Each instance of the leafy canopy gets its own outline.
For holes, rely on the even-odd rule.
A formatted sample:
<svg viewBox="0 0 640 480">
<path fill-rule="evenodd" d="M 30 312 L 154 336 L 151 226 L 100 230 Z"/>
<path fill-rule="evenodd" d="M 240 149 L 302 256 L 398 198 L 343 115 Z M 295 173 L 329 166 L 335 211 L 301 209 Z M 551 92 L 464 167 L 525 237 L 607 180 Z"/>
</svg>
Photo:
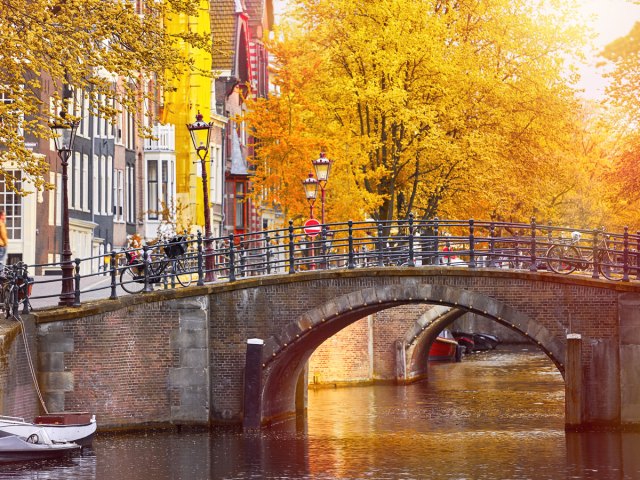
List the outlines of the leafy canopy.
<svg viewBox="0 0 640 480">
<path fill-rule="evenodd" d="M 7 168 L 18 168 L 38 188 L 45 186 L 46 161 L 25 147 L 25 136 L 33 135 L 37 138 L 46 138 L 51 135 L 48 124 L 62 109 L 70 109 L 64 96 L 86 96 L 94 113 L 110 119 L 121 110 L 134 111 L 144 103 L 143 95 L 151 98 L 157 93 L 147 87 L 151 79 L 157 88 L 170 88 L 170 80 L 192 65 L 192 60 L 186 56 L 184 44 L 209 49 L 210 39 L 184 31 L 178 34 L 169 35 L 164 25 L 182 15 L 193 15 L 198 12 L 199 0 L 108 1 L 102 0 L 0 0 L 0 95 L 6 102 L 0 102 L 0 144 L 2 148 L 0 171 L 11 182 L 12 177 Z M 52 97 L 51 105 L 42 104 L 42 95 Z M 64 91 L 69 95 L 63 95 L 63 85 L 69 86 Z M 69 111 L 70 117 L 80 112 Z"/>
</svg>

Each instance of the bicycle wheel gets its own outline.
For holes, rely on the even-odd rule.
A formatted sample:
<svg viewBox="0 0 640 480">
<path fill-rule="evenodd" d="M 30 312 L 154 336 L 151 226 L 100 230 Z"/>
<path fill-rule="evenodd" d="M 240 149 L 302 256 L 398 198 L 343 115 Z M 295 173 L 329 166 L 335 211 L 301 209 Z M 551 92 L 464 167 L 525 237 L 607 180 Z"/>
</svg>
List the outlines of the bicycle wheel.
<svg viewBox="0 0 640 480">
<path fill-rule="evenodd" d="M 175 259 L 173 263 L 173 272 L 177 281 L 184 287 L 187 287 L 191 285 L 193 278 L 192 270 L 188 266 L 186 259 L 182 258 L 178 259 Z"/>
<path fill-rule="evenodd" d="M 548 267 L 554 272 L 560 274 L 569 274 L 576 270 L 577 264 L 581 257 L 577 248 L 571 245 L 552 245 L 546 253 Z"/>
<path fill-rule="evenodd" d="M 624 273 L 624 268 L 623 263 L 616 253 L 616 252 L 609 250 L 603 250 L 599 252 L 599 268 L 600 272 L 606 279 L 614 281 L 622 280 Z"/>
<path fill-rule="evenodd" d="M 133 294 L 140 293 L 144 288 L 144 276 L 140 273 L 141 266 L 132 265 L 124 268 L 121 272 L 120 277 L 120 284 L 124 290 L 128 293 Z"/>
</svg>

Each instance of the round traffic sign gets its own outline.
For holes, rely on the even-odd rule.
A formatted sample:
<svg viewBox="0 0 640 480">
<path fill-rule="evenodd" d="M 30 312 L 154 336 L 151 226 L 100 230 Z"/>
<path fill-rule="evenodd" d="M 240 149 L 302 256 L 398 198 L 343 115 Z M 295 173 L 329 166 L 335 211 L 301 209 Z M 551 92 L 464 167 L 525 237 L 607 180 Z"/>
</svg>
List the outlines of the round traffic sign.
<svg viewBox="0 0 640 480">
<path fill-rule="evenodd" d="M 307 220 L 304 224 L 304 230 L 305 234 L 311 237 L 317 236 L 322 230 L 320 223 L 317 219 L 312 218 Z"/>
</svg>

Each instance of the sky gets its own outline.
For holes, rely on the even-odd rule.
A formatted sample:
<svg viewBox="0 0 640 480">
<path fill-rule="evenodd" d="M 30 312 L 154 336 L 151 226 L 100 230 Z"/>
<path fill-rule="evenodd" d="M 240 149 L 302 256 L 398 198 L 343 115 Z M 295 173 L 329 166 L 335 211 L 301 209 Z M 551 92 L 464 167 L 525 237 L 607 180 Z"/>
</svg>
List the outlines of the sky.
<svg viewBox="0 0 640 480">
<path fill-rule="evenodd" d="M 580 0 L 580 5 L 585 18 L 590 18 L 589 22 L 598 36 L 595 41 L 596 50 L 601 49 L 617 38 L 624 36 L 630 31 L 635 22 L 640 21 L 640 6 L 625 0 Z M 588 62 L 581 70 L 582 79 L 578 86 L 584 89 L 585 97 L 595 99 L 602 98 L 606 81 L 602 78 L 603 68 L 595 65 L 603 59 L 597 57 L 597 51 L 593 51 L 588 57 Z"/>
</svg>

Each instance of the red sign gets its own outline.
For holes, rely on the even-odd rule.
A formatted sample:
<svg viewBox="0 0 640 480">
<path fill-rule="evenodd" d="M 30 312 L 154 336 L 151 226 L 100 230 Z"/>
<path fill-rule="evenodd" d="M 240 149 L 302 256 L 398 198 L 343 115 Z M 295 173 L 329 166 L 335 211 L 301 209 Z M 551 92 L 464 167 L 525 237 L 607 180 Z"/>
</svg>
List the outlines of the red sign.
<svg viewBox="0 0 640 480">
<path fill-rule="evenodd" d="M 320 226 L 320 222 L 317 220 L 312 218 L 312 219 L 307 220 L 304 224 L 304 230 L 305 234 L 311 237 L 314 237 L 321 233 L 322 229 Z"/>
</svg>

